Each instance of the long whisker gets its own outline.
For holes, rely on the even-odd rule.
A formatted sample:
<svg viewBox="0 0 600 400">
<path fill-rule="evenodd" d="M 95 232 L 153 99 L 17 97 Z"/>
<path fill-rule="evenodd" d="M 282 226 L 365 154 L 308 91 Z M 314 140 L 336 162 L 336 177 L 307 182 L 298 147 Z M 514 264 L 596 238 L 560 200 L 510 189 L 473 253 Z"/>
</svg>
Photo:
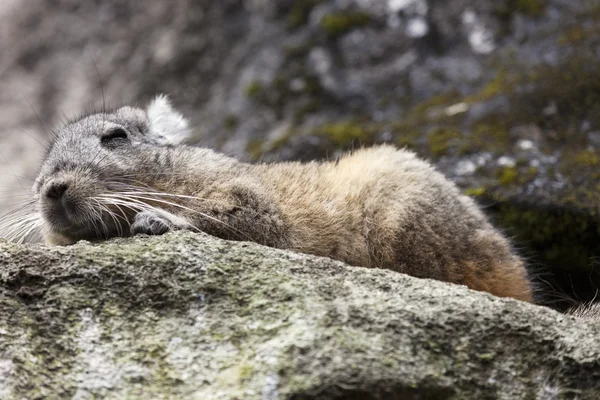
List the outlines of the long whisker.
<svg viewBox="0 0 600 400">
<path fill-rule="evenodd" d="M 109 215 L 112 220 L 117 231 L 118 236 L 123 236 L 123 230 L 119 220 L 118 219 L 115 215 L 116 214 L 105 206 L 101 205 L 101 209 Z M 107 227 L 105 230 L 107 235 L 109 234 L 108 229 Z"/>
<path fill-rule="evenodd" d="M 161 204 L 166 204 L 186 210 L 217 222 L 231 230 L 252 241 L 252 238 L 230 225 L 205 213 L 200 212 L 191 208 L 184 206 L 176 201 L 179 199 L 205 202 L 217 205 L 222 204 L 220 200 L 211 199 L 188 195 L 171 193 L 166 193 L 158 191 L 154 188 L 139 181 L 139 186 L 126 183 L 119 181 L 108 181 L 107 185 L 116 189 L 124 189 L 124 191 L 111 191 L 109 194 L 120 196 L 135 196 L 152 197 L 152 200 L 141 198 L 139 199 L 143 201 L 151 201 L 162 202 L 156 196 L 164 198 L 164 200 L 171 200 L 171 202 Z M 239 217 L 226 212 L 221 211 L 222 214 L 226 215 L 230 218 L 239 219 Z M 248 211 L 252 211 L 252 209 L 238 205 L 236 208 Z"/>
<path fill-rule="evenodd" d="M 151 197 L 128 193 L 123 193 L 113 194 L 109 193 L 101 196 L 100 197 L 104 196 L 105 198 L 122 199 L 126 198 L 127 200 L 132 201 L 138 204 L 148 205 L 144 200 L 172 206 L 181 209 L 185 210 L 191 213 L 196 214 L 222 225 L 234 232 L 244 237 L 250 241 L 254 241 L 251 237 L 232 226 L 212 216 L 174 202 L 164 200 Z"/>
<path fill-rule="evenodd" d="M 39 233 L 41 226 L 41 222 L 37 213 L 31 213 L 24 215 L 16 215 L 1 221 L 0 229 L 3 231 L 0 236 L 10 241 L 21 244 L 28 240 L 32 236 Z"/>
<path fill-rule="evenodd" d="M 90 220 L 94 228 L 95 233 L 99 238 L 104 233 L 103 237 L 108 238 L 109 231 L 108 227 L 104 221 L 101 212 L 95 209 L 89 209 L 87 212 L 88 216 L 88 220 Z M 99 228 L 97 221 L 101 226 Z"/>
<path fill-rule="evenodd" d="M 21 244 L 28 240 L 36 230 L 39 230 L 39 226 L 40 222 L 37 220 L 30 224 L 30 228 L 24 231 L 23 232 L 19 240 L 17 243 Z"/>
<path fill-rule="evenodd" d="M 178 198 L 182 199 L 198 201 L 202 201 L 217 204 L 217 205 L 222 203 L 219 200 L 187 195 L 161 192 L 155 191 L 146 191 L 140 190 L 141 188 L 135 186 L 127 185 L 123 185 L 130 190 L 124 191 L 119 192 L 115 191 L 110 192 L 110 194 L 121 195 L 132 195 L 153 196 L 157 196 L 171 198 Z M 240 206 L 236 207 L 243 210 L 249 210 L 251 209 L 246 207 Z M 235 216 L 231 215 L 230 216 L 235 218 Z"/>
<path fill-rule="evenodd" d="M 98 199 L 94 198 L 93 201 L 97 204 L 101 211 L 97 214 L 101 215 L 101 212 L 104 212 L 110 216 L 112 220 L 117 231 L 118 236 L 122 237 L 124 234 L 123 227 L 121 223 L 120 219 L 124 220 L 129 225 L 125 213 L 122 217 L 110 209 L 105 203 Z M 109 234 L 108 227 L 105 226 L 105 230 L 107 237 Z M 122 209 L 116 205 L 115 206 L 122 212 Z"/>
</svg>

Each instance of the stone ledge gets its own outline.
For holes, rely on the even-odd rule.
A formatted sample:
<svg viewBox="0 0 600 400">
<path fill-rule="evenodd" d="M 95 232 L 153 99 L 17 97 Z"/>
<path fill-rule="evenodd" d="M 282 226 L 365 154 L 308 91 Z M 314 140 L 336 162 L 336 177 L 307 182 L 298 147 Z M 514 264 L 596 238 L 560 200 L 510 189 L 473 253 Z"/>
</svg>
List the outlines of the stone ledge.
<svg viewBox="0 0 600 400">
<path fill-rule="evenodd" d="M 600 391 L 600 324 L 590 324 L 548 309 L 469 290 L 465 287 L 411 277 L 389 271 L 350 267 L 336 261 L 277 250 L 249 243 L 229 242 L 198 234 L 174 233 L 163 236 L 113 240 L 100 244 L 81 243 L 70 247 L 21 246 L 0 242 L 0 399 L 59 397 L 246 399 L 319 399 L 524 398 L 573 397 L 595 399 Z"/>
</svg>

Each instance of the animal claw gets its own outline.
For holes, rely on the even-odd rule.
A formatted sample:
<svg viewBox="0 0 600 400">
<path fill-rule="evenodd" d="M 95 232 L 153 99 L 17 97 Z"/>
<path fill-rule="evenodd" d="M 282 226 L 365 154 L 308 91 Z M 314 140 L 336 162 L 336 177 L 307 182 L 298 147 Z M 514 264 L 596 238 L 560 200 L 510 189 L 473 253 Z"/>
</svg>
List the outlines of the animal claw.
<svg viewBox="0 0 600 400">
<path fill-rule="evenodd" d="M 136 215 L 130 230 L 132 235 L 140 234 L 155 235 L 162 235 L 168 231 L 176 229 L 176 226 L 166 217 L 150 211 L 144 211 L 137 214 Z"/>
</svg>

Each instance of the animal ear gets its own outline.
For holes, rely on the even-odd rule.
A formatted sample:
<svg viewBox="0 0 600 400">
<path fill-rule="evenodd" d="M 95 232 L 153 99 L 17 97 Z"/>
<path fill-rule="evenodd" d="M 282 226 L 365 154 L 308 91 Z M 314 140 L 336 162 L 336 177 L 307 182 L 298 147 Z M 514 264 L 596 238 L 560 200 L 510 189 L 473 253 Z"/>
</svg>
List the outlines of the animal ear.
<svg viewBox="0 0 600 400">
<path fill-rule="evenodd" d="M 146 112 L 148 120 L 149 134 L 155 139 L 158 144 L 167 145 L 175 145 L 183 143 L 190 135 L 190 131 L 188 121 L 178 112 L 173 108 L 169 99 L 166 95 L 162 94 L 155 97 L 147 107 Z"/>
</svg>

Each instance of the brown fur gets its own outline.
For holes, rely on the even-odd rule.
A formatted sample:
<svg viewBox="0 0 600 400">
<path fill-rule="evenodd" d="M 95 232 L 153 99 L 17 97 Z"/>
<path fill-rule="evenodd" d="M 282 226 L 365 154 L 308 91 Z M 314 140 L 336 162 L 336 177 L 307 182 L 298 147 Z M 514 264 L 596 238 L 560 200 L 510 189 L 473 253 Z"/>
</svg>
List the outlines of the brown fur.
<svg viewBox="0 0 600 400">
<path fill-rule="evenodd" d="M 419 277 L 463 284 L 473 289 L 525 301 L 532 301 L 531 287 L 522 260 L 512 252 L 509 242 L 489 223 L 476 204 L 429 164 L 417 158 L 413 153 L 388 146 L 380 146 L 349 153 L 337 161 L 321 163 L 283 163 L 251 165 L 235 162 L 224 171 L 216 172 L 209 182 L 197 178 L 207 174 L 206 169 L 195 171 L 194 163 L 183 156 L 175 163 L 174 171 L 189 170 L 189 175 L 176 181 L 159 179 L 149 184 L 165 192 L 194 196 L 203 200 L 185 202 L 186 206 L 213 217 L 209 219 L 196 213 L 169 209 L 200 230 L 226 239 L 254 241 L 266 245 L 337 259 L 356 266 L 385 268 Z"/>
<path fill-rule="evenodd" d="M 278 205 L 288 233 L 287 247 L 303 252 L 336 258 L 352 265 L 390 269 L 416 276 L 464 284 L 473 289 L 532 302 L 531 287 L 522 261 L 512 252 L 509 242 L 490 224 L 473 201 L 460 193 L 456 187 L 428 164 L 409 152 L 388 146 L 380 146 L 348 154 L 336 162 L 304 164 L 294 163 L 260 165 L 253 168 L 258 177 L 262 178 L 265 189 Z"/>
</svg>

